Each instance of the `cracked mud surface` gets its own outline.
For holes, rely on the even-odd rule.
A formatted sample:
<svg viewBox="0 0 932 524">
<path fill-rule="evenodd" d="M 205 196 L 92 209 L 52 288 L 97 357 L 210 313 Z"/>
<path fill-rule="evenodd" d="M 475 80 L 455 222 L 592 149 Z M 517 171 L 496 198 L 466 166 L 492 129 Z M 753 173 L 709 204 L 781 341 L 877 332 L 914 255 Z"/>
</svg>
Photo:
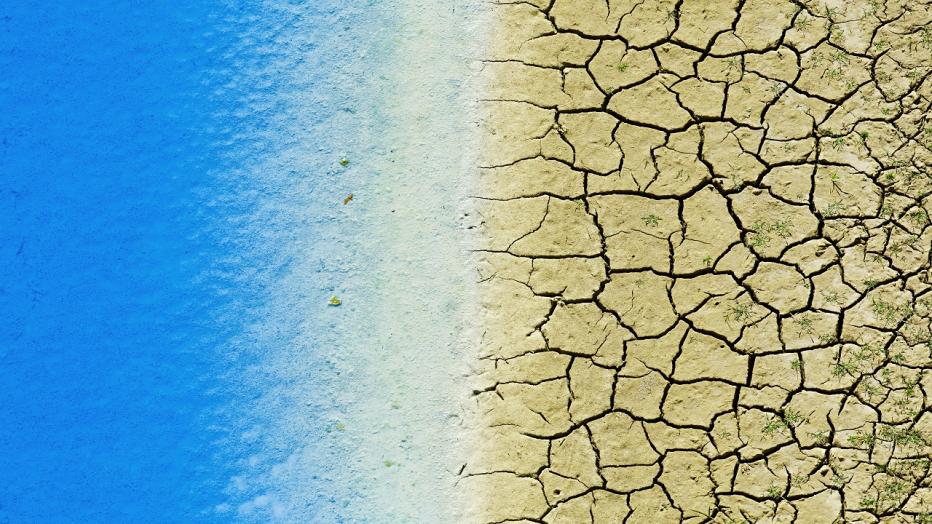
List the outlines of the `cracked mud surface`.
<svg viewBox="0 0 932 524">
<path fill-rule="evenodd" d="M 932 522 L 932 394 L 930 248 L 932 244 L 932 19 L 930 2 L 758 0 L 527 0 L 493 5 L 495 25 L 484 65 L 484 152 L 478 190 L 483 329 L 473 399 L 481 424 L 475 452 L 460 474 L 462 485 L 478 494 L 473 522 L 626 523 L 709 522 Z"/>
</svg>

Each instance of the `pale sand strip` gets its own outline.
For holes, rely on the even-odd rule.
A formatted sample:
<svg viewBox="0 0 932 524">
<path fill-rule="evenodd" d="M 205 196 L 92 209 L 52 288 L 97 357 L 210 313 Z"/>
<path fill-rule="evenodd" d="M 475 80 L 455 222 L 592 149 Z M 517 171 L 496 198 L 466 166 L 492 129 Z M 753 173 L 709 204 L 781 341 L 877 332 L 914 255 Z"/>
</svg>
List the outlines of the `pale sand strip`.
<svg viewBox="0 0 932 524">
<path fill-rule="evenodd" d="M 463 399 L 469 396 L 467 381 L 473 334 L 469 320 L 476 307 L 472 256 L 465 241 L 479 135 L 474 124 L 476 68 L 484 38 L 483 3 L 473 0 L 402 0 L 394 2 L 400 21 L 385 65 L 377 69 L 382 90 L 376 95 L 380 109 L 372 138 L 379 146 L 381 156 L 366 167 L 374 183 L 359 197 L 369 202 L 365 218 L 374 225 L 367 276 L 375 305 L 366 321 L 357 326 L 368 345 L 357 365 L 367 370 L 372 382 L 358 387 L 354 413 L 357 468 L 356 487 L 361 495 L 345 513 L 348 522 L 387 523 L 416 522 L 464 522 L 463 510 L 469 504 L 456 484 L 468 451 Z"/>
</svg>

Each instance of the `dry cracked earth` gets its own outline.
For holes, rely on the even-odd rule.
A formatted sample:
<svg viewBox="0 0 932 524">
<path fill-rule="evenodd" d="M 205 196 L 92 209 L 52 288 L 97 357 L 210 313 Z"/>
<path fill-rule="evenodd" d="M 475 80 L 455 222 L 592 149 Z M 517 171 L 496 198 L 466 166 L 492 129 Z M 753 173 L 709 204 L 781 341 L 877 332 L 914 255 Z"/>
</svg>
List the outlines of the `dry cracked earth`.
<svg viewBox="0 0 932 524">
<path fill-rule="evenodd" d="M 479 496 L 471 521 L 541 523 L 820 523 L 932 522 L 932 356 L 932 272 L 930 268 L 932 193 L 932 7 L 928 1 L 688 0 L 530 0 L 495 3 L 492 46 L 485 51 L 482 131 L 485 144 L 477 188 L 482 331 L 472 402 L 481 428 L 459 483 Z"/>
</svg>

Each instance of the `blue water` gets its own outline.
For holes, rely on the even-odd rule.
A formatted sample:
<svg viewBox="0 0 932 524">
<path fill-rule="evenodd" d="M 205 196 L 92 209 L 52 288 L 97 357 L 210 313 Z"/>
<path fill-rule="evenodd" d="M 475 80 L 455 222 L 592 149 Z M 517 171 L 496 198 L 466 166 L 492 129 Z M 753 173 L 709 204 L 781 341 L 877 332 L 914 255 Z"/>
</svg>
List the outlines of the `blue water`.
<svg viewBox="0 0 932 524">
<path fill-rule="evenodd" d="M 286 232 L 307 217 L 276 217 L 267 211 L 262 225 L 249 221 L 262 194 L 285 190 L 289 179 L 324 175 L 301 157 L 282 161 L 273 186 L 251 177 L 250 162 L 277 144 L 283 108 L 275 106 L 276 72 L 244 78 L 242 68 L 275 59 L 279 70 L 289 70 L 288 57 L 275 56 L 264 37 L 285 37 L 293 16 L 310 17 L 302 24 L 332 24 L 325 2 L 282 4 L 271 22 L 255 2 L 12 1 L 0 4 L 0 522 L 203 522 L 232 520 L 234 515 L 211 509 L 230 500 L 230 480 L 264 441 L 235 439 L 242 414 L 229 406 L 247 405 L 260 394 L 235 382 L 238 370 L 258 365 L 268 347 L 248 343 L 250 330 L 263 321 L 271 284 L 294 260 L 274 256 L 276 243 L 299 236 Z M 265 345 L 296 338 L 303 295 L 276 306 L 291 313 Z M 337 102 L 323 97 L 308 110 L 330 111 Z M 285 88 L 313 88 L 313 79 L 303 78 Z M 316 153 L 320 144 L 310 144 L 308 154 Z M 313 55 L 313 37 L 304 50 Z M 325 150 L 332 166 L 336 152 Z M 237 493 L 244 501 L 256 493 Z M 313 497 L 334 500 L 323 492 Z"/>
</svg>

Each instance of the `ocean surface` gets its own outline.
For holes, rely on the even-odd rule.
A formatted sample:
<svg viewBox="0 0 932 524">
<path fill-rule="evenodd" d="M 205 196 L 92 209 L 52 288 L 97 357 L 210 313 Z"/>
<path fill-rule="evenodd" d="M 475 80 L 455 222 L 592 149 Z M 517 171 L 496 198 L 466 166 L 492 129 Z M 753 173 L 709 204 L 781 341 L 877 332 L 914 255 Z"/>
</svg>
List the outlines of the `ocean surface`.
<svg viewBox="0 0 932 524">
<path fill-rule="evenodd" d="M 384 152 L 378 98 L 386 56 L 398 50 L 396 9 L 377 1 L 156 2 L 40 2 L 17 0 L 0 4 L 0 522 L 351 522 L 353 501 L 367 495 L 339 474 L 359 441 L 349 440 L 341 384 L 365 381 L 364 370 L 337 359 L 339 324 L 365 323 L 371 303 L 360 291 L 368 286 L 366 250 L 385 240 L 363 234 L 374 222 L 364 189 L 378 186 L 379 170 L 367 166 Z M 327 304 L 333 294 L 344 299 L 341 307 Z M 342 200 L 355 190 L 356 201 L 344 206 Z"/>
</svg>

